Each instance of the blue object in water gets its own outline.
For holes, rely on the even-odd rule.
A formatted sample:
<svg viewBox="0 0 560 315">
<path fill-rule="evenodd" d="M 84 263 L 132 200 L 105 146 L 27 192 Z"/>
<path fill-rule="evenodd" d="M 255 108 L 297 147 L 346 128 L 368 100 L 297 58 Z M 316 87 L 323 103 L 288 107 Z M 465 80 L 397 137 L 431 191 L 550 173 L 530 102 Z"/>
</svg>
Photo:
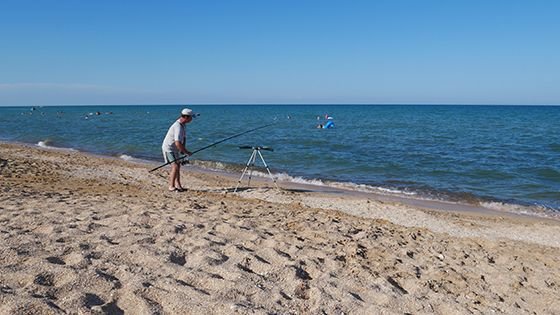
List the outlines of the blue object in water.
<svg viewBox="0 0 560 315">
<path fill-rule="evenodd" d="M 334 124 L 330 119 L 323 127 L 323 129 L 332 128 L 334 128 Z"/>
</svg>

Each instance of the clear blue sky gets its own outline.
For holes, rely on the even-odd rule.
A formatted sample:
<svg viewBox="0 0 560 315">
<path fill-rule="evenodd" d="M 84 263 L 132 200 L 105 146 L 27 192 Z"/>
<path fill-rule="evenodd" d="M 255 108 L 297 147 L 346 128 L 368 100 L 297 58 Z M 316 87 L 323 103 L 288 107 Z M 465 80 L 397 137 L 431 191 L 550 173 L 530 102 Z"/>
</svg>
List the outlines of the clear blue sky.
<svg viewBox="0 0 560 315">
<path fill-rule="evenodd" d="M 157 104 L 282 103 L 358 103 L 515 104 L 560 104 L 560 1 L 528 0 L 432 0 L 340 1 L 272 0 L 126 1 L 0 0 L 0 105 L 107 104 Z"/>
</svg>

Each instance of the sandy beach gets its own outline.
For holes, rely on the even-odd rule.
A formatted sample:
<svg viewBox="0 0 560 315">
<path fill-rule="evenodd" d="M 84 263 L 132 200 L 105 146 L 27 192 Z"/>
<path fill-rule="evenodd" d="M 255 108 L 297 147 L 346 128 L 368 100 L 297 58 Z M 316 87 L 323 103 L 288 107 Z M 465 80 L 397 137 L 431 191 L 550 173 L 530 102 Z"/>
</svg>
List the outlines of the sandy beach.
<svg viewBox="0 0 560 315">
<path fill-rule="evenodd" d="M 52 150 L 0 142 L 0 314 L 403 314 L 560 314 L 560 221 L 506 214 L 456 210 L 454 206 L 437 210 L 367 194 L 354 194 L 306 189 L 283 183 L 278 190 L 263 180 L 233 193 L 238 178 L 186 168 L 182 174 L 186 192 L 166 192 L 167 168 L 149 174 L 153 164 L 131 162 L 70 151 Z"/>
</svg>

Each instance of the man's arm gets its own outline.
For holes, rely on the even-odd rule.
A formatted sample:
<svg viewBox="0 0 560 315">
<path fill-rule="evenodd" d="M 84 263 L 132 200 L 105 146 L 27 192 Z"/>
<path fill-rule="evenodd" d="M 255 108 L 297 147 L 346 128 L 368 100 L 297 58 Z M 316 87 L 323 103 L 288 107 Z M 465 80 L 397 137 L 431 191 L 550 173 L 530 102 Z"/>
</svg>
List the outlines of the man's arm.
<svg viewBox="0 0 560 315">
<path fill-rule="evenodd" d="M 189 156 L 193 154 L 192 153 L 186 149 L 184 145 L 179 141 L 175 141 L 175 144 L 178 149 L 181 153 Z"/>
</svg>

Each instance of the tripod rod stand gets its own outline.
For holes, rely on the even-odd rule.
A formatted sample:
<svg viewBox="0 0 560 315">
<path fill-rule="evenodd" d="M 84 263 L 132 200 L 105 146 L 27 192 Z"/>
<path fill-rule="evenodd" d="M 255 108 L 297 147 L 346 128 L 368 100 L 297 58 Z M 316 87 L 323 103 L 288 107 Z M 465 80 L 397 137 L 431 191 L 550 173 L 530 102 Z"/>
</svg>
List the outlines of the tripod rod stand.
<svg viewBox="0 0 560 315">
<path fill-rule="evenodd" d="M 250 157 L 246 164 L 246 166 L 243 171 L 241 176 L 238 181 L 237 185 L 234 191 L 235 193 L 239 187 L 242 180 L 246 173 L 249 172 L 248 182 L 248 186 L 250 185 L 250 181 L 252 176 L 252 172 L 255 165 L 257 155 L 259 156 L 262 162 L 274 184 L 277 188 L 279 188 L 276 182 L 276 180 L 273 176 L 269 168 L 262 155 L 261 150 L 273 151 L 273 149 L 268 147 L 256 146 L 240 146 L 239 149 L 253 149 Z"/>
</svg>

